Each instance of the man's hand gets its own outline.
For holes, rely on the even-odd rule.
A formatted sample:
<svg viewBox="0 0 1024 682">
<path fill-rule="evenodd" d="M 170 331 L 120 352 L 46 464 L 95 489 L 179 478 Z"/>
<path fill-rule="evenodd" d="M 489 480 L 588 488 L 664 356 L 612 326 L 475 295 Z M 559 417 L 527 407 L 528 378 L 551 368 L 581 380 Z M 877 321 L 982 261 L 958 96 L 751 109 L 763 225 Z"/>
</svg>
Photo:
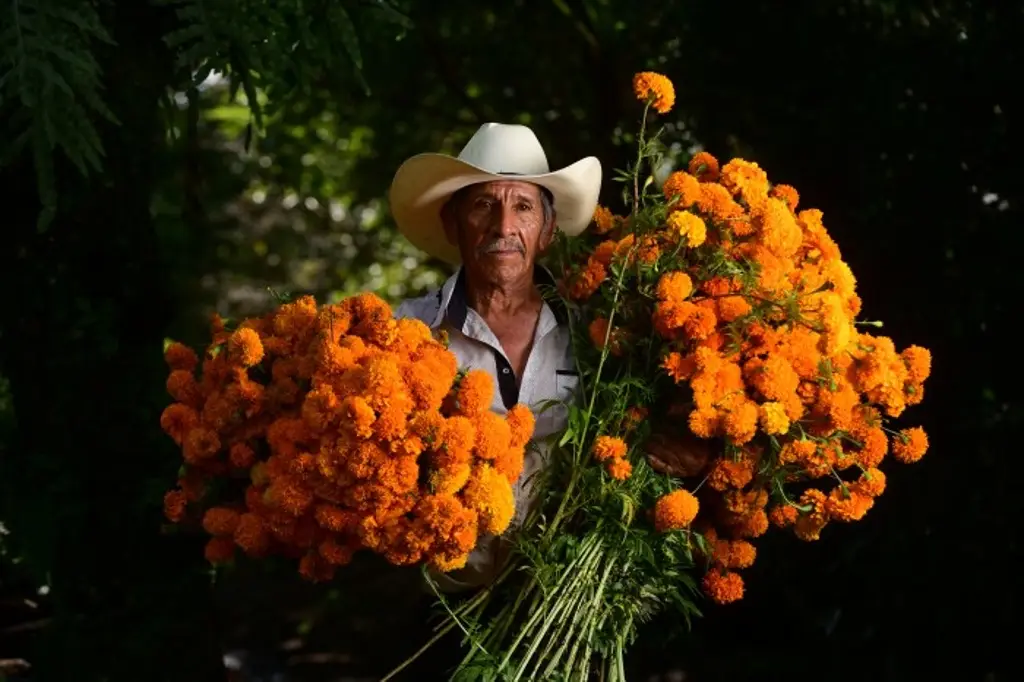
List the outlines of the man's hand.
<svg viewBox="0 0 1024 682">
<path fill-rule="evenodd" d="M 646 445 L 647 458 L 650 465 L 654 470 L 666 475 L 682 478 L 697 476 L 705 469 L 711 454 L 710 443 L 691 434 L 678 435 L 659 432 L 651 435 Z"/>
</svg>

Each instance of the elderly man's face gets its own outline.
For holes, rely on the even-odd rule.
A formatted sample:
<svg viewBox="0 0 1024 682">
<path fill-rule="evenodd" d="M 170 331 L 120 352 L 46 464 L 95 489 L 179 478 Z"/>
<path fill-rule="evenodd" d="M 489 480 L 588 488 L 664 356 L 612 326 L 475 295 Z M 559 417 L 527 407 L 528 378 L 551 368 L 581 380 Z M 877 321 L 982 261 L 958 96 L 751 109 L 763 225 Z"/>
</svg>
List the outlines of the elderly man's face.
<svg viewBox="0 0 1024 682">
<path fill-rule="evenodd" d="M 512 180 L 501 180 L 471 186 L 459 193 L 443 212 L 445 229 L 448 240 L 459 247 L 464 266 L 485 280 L 499 284 L 513 281 L 527 273 L 531 275 L 537 258 L 551 243 L 554 226 L 554 215 L 546 216 L 540 187 L 531 183 Z"/>
</svg>

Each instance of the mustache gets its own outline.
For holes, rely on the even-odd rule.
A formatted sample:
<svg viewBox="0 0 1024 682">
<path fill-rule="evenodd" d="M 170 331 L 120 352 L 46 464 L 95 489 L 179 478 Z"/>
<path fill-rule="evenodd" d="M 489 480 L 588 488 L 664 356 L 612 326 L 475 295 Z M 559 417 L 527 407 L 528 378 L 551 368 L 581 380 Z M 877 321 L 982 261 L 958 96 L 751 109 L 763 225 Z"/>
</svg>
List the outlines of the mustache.
<svg viewBox="0 0 1024 682">
<path fill-rule="evenodd" d="M 498 238 L 486 242 L 480 246 L 478 250 L 482 253 L 493 253 L 507 251 L 516 251 L 525 254 L 525 249 L 521 242 L 514 238 Z"/>
</svg>

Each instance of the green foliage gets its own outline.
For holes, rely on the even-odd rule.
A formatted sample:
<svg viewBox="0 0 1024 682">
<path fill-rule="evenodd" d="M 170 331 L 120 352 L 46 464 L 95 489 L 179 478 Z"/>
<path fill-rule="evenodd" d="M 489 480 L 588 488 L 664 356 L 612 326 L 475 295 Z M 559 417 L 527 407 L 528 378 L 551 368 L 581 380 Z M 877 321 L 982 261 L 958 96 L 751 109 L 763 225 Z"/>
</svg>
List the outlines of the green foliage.
<svg viewBox="0 0 1024 682">
<path fill-rule="evenodd" d="M 197 0 L 133 0 L 151 2 L 172 12 L 164 38 L 179 67 L 174 81 L 165 85 L 173 90 L 195 87 L 216 72 L 230 76 L 232 102 L 241 89 L 258 130 L 263 128 L 265 104 L 285 102 L 314 88 L 338 84 L 337 75 L 344 69 L 354 72 L 365 94 L 371 92 L 362 74 L 364 64 L 353 14 L 366 21 L 382 21 L 398 27 L 399 35 L 411 26 L 409 20 L 386 0 L 314 3 L 300 1 L 236 0 L 226 3 Z M 60 151 L 84 174 L 102 169 L 103 149 L 98 127 L 101 119 L 113 124 L 119 123 L 103 99 L 103 75 L 96 55 L 97 43 L 113 44 L 105 23 L 119 3 L 100 0 L 17 0 L 0 12 L 0 109 L 14 122 L 13 136 L 0 147 L 0 167 L 7 164 L 28 144 L 32 149 L 42 207 L 38 228 L 45 229 L 55 216 L 57 192 L 53 153 Z"/>
<path fill-rule="evenodd" d="M 0 110 L 9 116 L 14 128 L 0 137 L 0 167 L 6 165 L 27 146 L 32 150 L 42 210 L 38 223 L 39 229 L 44 230 L 55 216 L 57 197 L 53 152 L 59 149 L 82 174 L 101 170 L 103 147 L 95 121 L 96 117 L 112 122 L 117 121 L 102 99 L 102 76 L 94 51 L 96 43 L 111 44 L 111 39 L 100 20 L 95 2 L 68 2 L 60 0 L 19 0 L 3 4 L 0 15 Z"/>
</svg>

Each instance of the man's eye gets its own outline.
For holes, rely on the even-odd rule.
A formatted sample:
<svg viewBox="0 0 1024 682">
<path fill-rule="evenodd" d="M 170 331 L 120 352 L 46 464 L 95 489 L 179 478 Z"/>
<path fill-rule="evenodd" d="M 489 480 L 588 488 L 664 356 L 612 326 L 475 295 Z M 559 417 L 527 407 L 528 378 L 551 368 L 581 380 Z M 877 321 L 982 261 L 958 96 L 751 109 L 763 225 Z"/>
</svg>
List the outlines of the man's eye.
<svg viewBox="0 0 1024 682">
<path fill-rule="evenodd" d="M 518 210 L 524 212 L 528 212 L 532 210 L 532 206 L 530 204 L 526 203 L 520 203 L 517 207 Z"/>
</svg>

